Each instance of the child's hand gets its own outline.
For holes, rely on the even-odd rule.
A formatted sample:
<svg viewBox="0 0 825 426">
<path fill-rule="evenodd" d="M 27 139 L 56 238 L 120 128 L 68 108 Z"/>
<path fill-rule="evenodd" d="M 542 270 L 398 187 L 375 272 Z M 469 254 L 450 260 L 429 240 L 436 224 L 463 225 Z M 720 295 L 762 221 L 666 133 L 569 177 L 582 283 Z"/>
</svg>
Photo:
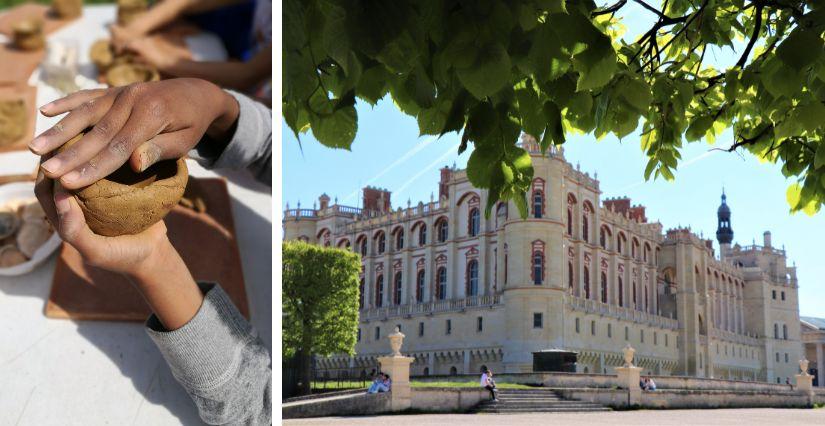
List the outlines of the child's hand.
<svg viewBox="0 0 825 426">
<path fill-rule="evenodd" d="M 132 42 L 145 36 L 145 32 L 136 29 L 132 26 L 111 25 L 110 29 L 111 35 L 111 42 L 117 52 L 120 52 L 128 46 Z"/>
<path fill-rule="evenodd" d="M 180 61 L 193 59 L 190 53 L 185 47 L 175 44 L 160 35 L 155 35 L 134 40 L 128 44 L 127 49 L 137 54 L 138 58 L 162 72 L 167 71 Z"/>
<path fill-rule="evenodd" d="M 181 158 L 197 144 L 205 133 L 215 140 L 228 140 L 239 113 L 238 103 L 233 97 L 212 83 L 197 79 L 174 79 L 157 82 L 139 83 L 124 87 L 81 91 L 43 106 L 40 110 L 46 116 L 54 116 L 68 112 L 57 124 L 34 139 L 29 145 L 31 151 L 42 156 L 53 151 L 78 134 L 91 127 L 76 144 L 42 163 L 41 168 L 46 177 L 57 180 L 67 189 L 76 189 L 87 186 L 112 173 L 128 161 L 133 170 L 140 172 L 160 160 Z"/>
</svg>

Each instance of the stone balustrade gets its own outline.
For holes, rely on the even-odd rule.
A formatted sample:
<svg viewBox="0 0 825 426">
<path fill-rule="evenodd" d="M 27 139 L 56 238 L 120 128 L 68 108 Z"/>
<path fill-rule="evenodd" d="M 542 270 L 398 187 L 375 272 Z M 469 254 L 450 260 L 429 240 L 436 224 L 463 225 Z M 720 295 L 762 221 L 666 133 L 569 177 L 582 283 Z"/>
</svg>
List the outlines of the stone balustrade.
<svg viewBox="0 0 825 426">
<path fill-rule="evenodd" d="M 597 314 L 614 318 L 621 319 L 668 329 L 676 330 L 678 327 L 678 320 L 656 315 L 650 313 L 629 308 L 600 302 L 596 300 L 588 299 L 572 296 L 568 296 L 566 305 L 575 311 Z"/>
<path fill-rule="evenodd" d="M 474 296 L 462 299 L 451 299 L 413 304 L 397 305 L 378 308 L 365 309 L 360 311 L 360 320 L 384 319 L 396 317 L 418 315 L 424 315 L 432 313 L 451 312 L 455 312 L 471 308 L 483 308 L 495 306 L 501 304 L 501 297 L 497 294 L 487 295 Z"/>
<path fill-rule="evenodd" d="M 710 328 L 709 333 L 710 337 L 725 341 L 730 342 L 753 346 L 760 346 L 759 339 L 746 335 L 736 333 L 725 330 L 714 328 Z"/>
</svg>

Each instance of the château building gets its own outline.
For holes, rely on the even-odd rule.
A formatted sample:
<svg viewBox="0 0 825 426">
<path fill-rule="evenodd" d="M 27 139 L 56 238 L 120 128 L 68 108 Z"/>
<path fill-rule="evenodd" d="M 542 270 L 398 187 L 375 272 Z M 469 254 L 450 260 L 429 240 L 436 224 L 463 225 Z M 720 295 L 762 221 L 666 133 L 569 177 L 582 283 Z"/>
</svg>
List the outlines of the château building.
<svg viewBox="0 0 825 426">
<path fill-rule="evenodd" d="M 437 200 L 392 210 L 389 190 L 365 187 L 361 208 L 330 204 L 330 198 L 323 194 L 316 209 L 286 209 L 283 223 L 285 238 L 349 249 L 361 254 L 360 319 L 355 357 L 335 356 L 318 360 L 323 366 L 347 369 L 356 374 L 375 367 L 375 358 L 386 351 L 385 337 L 397 326 L 406 334 L 405 352 L 415 358 L 412 375 L 474 374 L 485 366 L 497 372 L 532 372 L 532 352 L 556 348 L 578 352 L 578 373 L 610 373 L 623 363 L 621 349 L 628 343 L 636 349 L 636 360 L 646 374 L 677 375 L 782 382 L 796 374 L 802 353 L 795 267 L 788 266 L 785 251 L 773 246 L 770 232 L 765 232 L 762 246 L 733 244 L 732 213 L 724 195 L 717 211 L 719 254 L 715 253 L 711 240 L 701 238 L 687 228 L 664 229 L 661 223 L 649 221 L 642 205 L 632 205 L 629 198 L 602 198 L 598 180 L 565 161 L 562 151 L 553 148 L 543 153 L 533 137 L 523 134 L 521 146 L 531 154 L 535 177 L 528 193 L 529 217 L 523 220 L 512 202 L 500 202 L 487 219 L 484 214 L 487 193 L 471 185 L 464 170 L 442 168 Z"/>
</svg>

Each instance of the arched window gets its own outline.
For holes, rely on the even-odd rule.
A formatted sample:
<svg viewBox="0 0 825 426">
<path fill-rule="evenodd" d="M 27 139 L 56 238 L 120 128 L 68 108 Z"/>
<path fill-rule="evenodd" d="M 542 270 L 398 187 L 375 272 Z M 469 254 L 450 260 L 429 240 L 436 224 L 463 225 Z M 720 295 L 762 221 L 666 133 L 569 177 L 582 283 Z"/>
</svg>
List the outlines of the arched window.
<svg viewBox="0 0 825 426">
<path fill-rule="evenodd" d="M 649 306 L 648 287 L 647 284 L 645 284 L 644 291 L 644 307 L 645 311 L 647 311 Z"/>
<path fill-rule="evenodd" d="M 588 217 L 588 213 L 586 212 L 585 212 L 582 217 L 582 239 L 585 241 L 589 241 Z"/>
<path fill-rule="evenodd" d="M 384 286 L 383 279 L 383 275 L 378 275 L 376 280 L 375 303 L 375 307 L 381 307 L 383 303 Z"/>
<path fill-rule="evenodd" d="M 603 249 L 607 250 L 607 244 L 606 231 L 604 227 L 603 226 L 600 230 L 599 241 L 600 239 L 600 245 Z"/>
<path fill-rule="evenodd" d="M 498 204 L 497 210 L 496 223 L 496 228 L 503 226 L 507 219 L 508 213 L 508 205 L 503 202 Z"/>
<path fill-rule="evenodd" d="M 422 302 L 424 297 L 425 275 L 425 271 L 426 270 L 422 269 L 418 271 L 416 283 L 416 302 Z"/>
<path fill-rule="evenodd" d="M 386 243 L 386 239 L 385 235 L 382 231 L 378 236 L 377 240 L 377 246 L 378 254 L 383 254 L 385 250 Z"/>
<path fill-rule="evenodd" d="M 601 302 L 603 303 L 607 303 L 608 294 L 607 281 L 607 277 L 606 273 L 602 272 L 601 275 Z"/>
<path fill-rule="evenodd" d="M 478 262 L 475 260 L 471 260 L 467 266 L 467 296 L 476 296 L 478 293 Z"/>
<path fill-rule="evenodd" d="M 439 267 L 437 271 L 436 296 L 437 300 L 444 300 L 446 297 L 447 272 L 446 267 Z"/>
<path fill-rule="evenodd" d="M 455 366 L 451 366 L 450 369 L 450 375 L 453 376 L 457 375 L 457 370 Z"/>
<path fill-rule="evenodd" d="M 472 208 L 469 213 L 468 232 L 470 236 L 474 236 L 478 235 L 480 226 L 480 214 L 478 208 Z"/>
<path fill-rule="evenodd" d="M 403 229 L 399 229 L 396 233 L 396 250 L 402 250 L 404 246 L 404 231 Z"/>
<path fill-rule="evenodd" d="M 623 300 L 624 296 L 623 285 L 623 280 L 621 276 L 619 276 L 618 279 L 618 305 L 623 308 Z"/>
<path fill-rule="evenodd" d="M 363 238 L 360 243 L 360 252 L 362 257 L 366 256 L 367 254 L 367 239 L 365 238 Z"/>
<path fill-rule="evenodd" d="M 788 339 L 788 332 L 787 325 L 785 324 L 783 324 L 783 339 L 786 340 Z"/>
<path fill-rule="evenodd" d="M 429 376 L 430 372 L 429 371 L 429 367 L 425 367 L 423 371 L 423 376 Z"/>
<path fill-rule="evenodd" d="M 637 297 L 637 285 L 635 281 L 633 281 L 632 284 L 632 297 L 633 307 L 637 309 L 638 308 Z"/>
<path fill-rule="evenodd" d="M 448 237 L 448 225 L 446 219 L 442 219 L 438 221 L 437 226 L 438 242 L 442 243 L 447 241 Z"/>
<path fill-rule="evenodd" d="M 359 290 L 359 309 L 363 309 L 364 307 L 364 291 L 365 281 L 364 277 L 360 277 Z"/>
<path fill-rule="evenodd" d="M 634 237 L 632 241 L 631 248 L 631 257 L 638 260 L 639 248 L 639 241 Z"/>
<path fill-rule="evenodd" d="M 394 280 L 393 303 L 400 306 L 402 298 L 402 274 L 400 271 L 395 273 Z"/>
<path fill-rule="evenodd" d="M 567 214 L 567 234 L 568 236 L 572 236 L 573 232 L 573 222 L 572 218 L 573 216 L 572 209 L 568 207 Z"/>
<path fill-rule="evenodd" d="M 650 245 L 647 243 L 644 244 L 643 255 L 643 260 L 644 262 L 648 262 L 649 255 L 650 249 Z"/>
<path fill-rule="evenodd" d="M 574 294 L 574 283 L 575 279 L 574 272 L 574 267 L 572 262 L 568 262 L 568 290 L 570 294 Z"/>
<path fill-rule="evenodd" d="M 544 199 L 542 191 L 535 191 L 533 195 L 533 210 L 534 218 L 542 218 L 543 212 Z"/>
<path fill-rule="evenodd" d="M 543 281 L 544 269 L 544 257 L 542 253 L 537 250 L 533 255 L 533 279 L 535 285 L 541 285 Z"/>
<path fill-rule="evenodd" d="M 426 245 L 427 233 L 427 229 L 425 224 L 421 224 L 419 228 L 418 239 L 419 246 L 423 246 Z"/>
<path fill-rule="evenodd" d="M 584 271 L 584 286 L 585 298 L 588 299 L 590 298 L 590 291 L 589 268 L 585 266 Z"/>
<path fill-rule="evenodd" d="M 617 252 L 620 254 L 624 254 L 624 248 L 626 240 L 626 238 L 622 232 L 618 233 L 617 244 Z"/>
</svg>

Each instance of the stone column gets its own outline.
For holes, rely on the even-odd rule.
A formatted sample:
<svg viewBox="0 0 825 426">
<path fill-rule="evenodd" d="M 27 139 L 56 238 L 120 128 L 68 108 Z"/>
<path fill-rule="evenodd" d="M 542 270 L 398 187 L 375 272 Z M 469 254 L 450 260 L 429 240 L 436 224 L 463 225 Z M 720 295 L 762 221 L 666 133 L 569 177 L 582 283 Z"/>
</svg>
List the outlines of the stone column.
<svg viewBox="0 0 825 426">
<path fill-rule="evenodd" d="M 823 353 L 825 350 L 825 344 L 821 343 L 817 343 L 816 347 L 817 365 L 818 387 L 825 387 L 825 357 Z"/>
<path fill-rule="evenodd" d="M 618 386 L 621 388 L 627 389 L 628 393 L 627 405 L 630 406 L 641 404 L 641 389 L 639 385 L 642 368 L 634 366 L 632 363 L 635 351 L 628 343 L 623 350 L 625 366 L 615 368 L 617 374 Z"/>
<path fill-rule="evenodd" d="M 390 393 L 391 405 L 391 411 L 401 411 L 411 408 L 411 386 L 409 381 L 410 371 L 410 366 L 415 358 L 403 356 L 400 351 L 405 335 L 404 336 L 397 327 L 394 332 L 388 336 L 391 345 L 392 353 L 388 356 L 377 357 L 383 372 L 390 375 L 392 385 Z"/>
</svg>

